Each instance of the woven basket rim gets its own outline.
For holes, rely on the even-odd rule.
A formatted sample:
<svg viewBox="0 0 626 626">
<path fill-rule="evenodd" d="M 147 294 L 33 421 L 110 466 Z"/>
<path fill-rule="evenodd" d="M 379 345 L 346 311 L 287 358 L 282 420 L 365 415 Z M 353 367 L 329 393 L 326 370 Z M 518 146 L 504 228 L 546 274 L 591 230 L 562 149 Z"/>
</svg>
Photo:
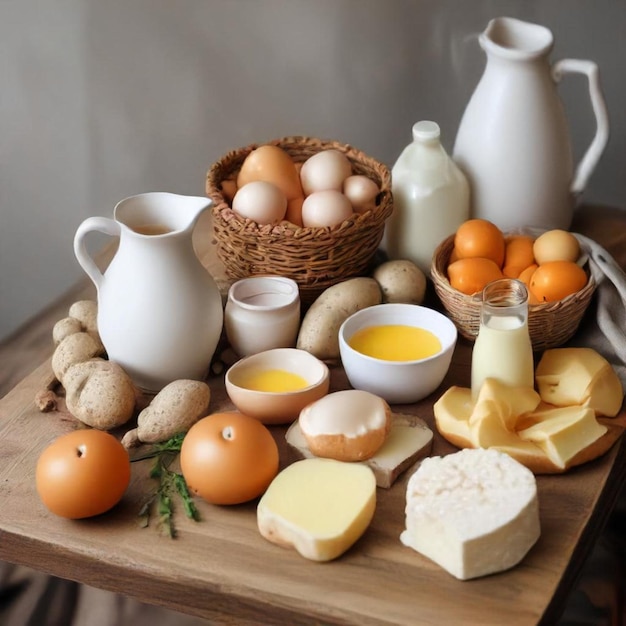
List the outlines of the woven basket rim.
<svg viewBox="0 0 626 626">
<path fill-rule="evenodd" d="M 256 142 L 231 150 L 213 163 L 207 173 L 206 192 L 213 202 L 212 210 L 213 216 L 228 222 L 228 228 L 234 232 L 246 232 L 252 235 L 281 237 L 285 236 L 304 239 L 313 236 L 319 241 L 325 237 L 333 236 L 344 230 L 369 224 L 373 219 L 377 222 L 386 220 L 392 212 L 391 193 L 391 173 L 388 167 L 354 146 L 331 139 L 323 139 L 302 135 L 292 135 L 264 142 Z M 289 146 L 318 146 L 324 149 L 337 149 L 346 155 L 351 162 L 361 168 L 365 164 L 379 175 L 379 201 L 374 209 L 361 213 L 354 213 L 351 217 L 339 224 L 331 227 L 301 227 L 284 220 L 276 225 L 261 225 L 248 218 L 244 218 L 233 211 L 220 190 L 219 185 L 225 178 L 222 174 L 227 169 L 228 173 L 236 172 L 245 158 L 251 151 L 264 145 Z M 232 163 L 239 166 L 227 168 Z"/>
<path fill-rule="evenodd" d="M 589 271 L 586 285 L 581 290 L 558 301 L 528 305 L 528 323 L 534 350 L 542 350 L 560 345 L 570 339 L 575 333 L 590 302 L 597 284 Z M 464 294 L 451 286 L 447 277 L 446 267 L 454 242 L 454 234 L 441 242 L 434 252 L 431 267 L 431 277 L 437 295 L 462 336 L 470 340 L 475 340 L 478 331 L 481 300 L 480 293 L 472 295 Z"/>
</svg>

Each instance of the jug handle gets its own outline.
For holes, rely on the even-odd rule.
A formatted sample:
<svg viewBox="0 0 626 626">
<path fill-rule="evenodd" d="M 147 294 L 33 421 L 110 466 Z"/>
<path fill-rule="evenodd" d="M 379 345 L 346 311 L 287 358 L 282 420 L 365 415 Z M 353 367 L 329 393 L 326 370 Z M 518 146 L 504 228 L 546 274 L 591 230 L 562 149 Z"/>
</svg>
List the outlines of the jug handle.
<svg viewBox="0 0 626 626">
<path fill-rule="evenodd" d="M 98 289 L 99 289 L 104 276 L 92 257 L 87 251 L 85 243 L 85 238 L 88 233 L 96 231 L 107 235 L 120 237 L 121 227 L 119 223 L 112 219 L 103 217 L 89 217 L 80 224 L 74 236 L 74 253 L 80 265 Z"/>
<path fill-rule="evenodd" d="M 596 120 L 596 132 L 593 139 L 575 170 L 574 178 L 570 191 L 576 195 L 582 193 L 606 146 L 609 136 L 609 125 L 607 109 L 600 82 L 598 65 L 591 61 L 574 59 L 563 59 L 556 62 L 552 68 L 552 77 L 558 83 L 566 73 L 581 73 L 587 76 L 592 107 Z"/>
</svg>

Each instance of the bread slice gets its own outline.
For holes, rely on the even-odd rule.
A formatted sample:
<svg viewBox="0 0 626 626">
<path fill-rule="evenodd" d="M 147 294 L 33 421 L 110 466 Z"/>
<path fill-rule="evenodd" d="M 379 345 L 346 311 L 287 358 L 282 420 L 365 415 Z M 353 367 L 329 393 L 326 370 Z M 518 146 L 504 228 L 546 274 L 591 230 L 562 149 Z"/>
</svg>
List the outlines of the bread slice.
<svg viewBox="0 0 626 626">
<path fill-rule="evenodd" d="M 377 487 L 389 488 L 401 474 L 418 461 L 430 454 L 433 440 L 433 432 L 421 418 L 412 415 L 391 413 L 391 428 L 384 443 L 372 457 L 362 462 L 371 468 L 376 478 Z M 286 435 L 286 441 L 300 458 L 315 458 L 309 447 L 297 420 L 288 429 Z"/>
</svg>

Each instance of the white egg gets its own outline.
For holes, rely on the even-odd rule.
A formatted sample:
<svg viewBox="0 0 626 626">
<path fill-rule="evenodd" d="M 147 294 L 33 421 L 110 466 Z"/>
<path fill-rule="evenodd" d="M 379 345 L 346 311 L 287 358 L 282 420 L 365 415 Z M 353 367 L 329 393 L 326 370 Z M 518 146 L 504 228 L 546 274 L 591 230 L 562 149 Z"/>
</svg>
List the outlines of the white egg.
<svg viewBox="0 0 626 626">
<path fill-rule="evenodd" d="M 287 199 L 283 192 L 274 184 L 264 181 L 252 181 L 239 188 L 233 199 L 232 206 L 233 210 L 242 217 L 248 218 L 260 224 L 272 224 L 280 222 L 285 216 L 287 208 Z"/>
<path fill-rule="evenodd" d="M 354 212 L 351 204 L 347 197 L 339 191 L 335 190 L 325 190 L 312 193 L 305 198 L 302 207 L 302 222 L 305 227 L 330 227 L 341 223 L 352 216 Z"/>
<path fill-rule="evenodd" d="M 377 184 L 371 179 L 364 175 L 352 175 L 345 179 L 343 185 L 343 193 L 347 196 L 356 212 L 363 213 L 375 207 L 376 203 L 376 198 L 380 190 Z"/>
<path fill-rule="evenodd" d="M 305 196 L 315 192 L 332 189 L 341 191 L 345 179 L 352 174 L 352 165 L 344 153 L 334 149 L 329 149 L 317 153 L 306 160 L 303 164 L 300 171 L 300 180 Z"/>
</svg>

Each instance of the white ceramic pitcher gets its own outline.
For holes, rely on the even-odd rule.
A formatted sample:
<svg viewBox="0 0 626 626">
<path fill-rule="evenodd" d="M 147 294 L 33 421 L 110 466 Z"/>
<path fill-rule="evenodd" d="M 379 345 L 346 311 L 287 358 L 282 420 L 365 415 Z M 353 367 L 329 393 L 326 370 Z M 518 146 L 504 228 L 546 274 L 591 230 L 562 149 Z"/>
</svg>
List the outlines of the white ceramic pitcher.
<svg viewBox="0 0 626 626">
<path fill-rule="evenodd" d="M 204 379 L 222 331 L 223 319 L 222 299 L 215 281 L 198 259 L 192 246 L 192 233 L 199 216 L 212 202 L 207 198 L 156 192 L 137 195 L 123 200 L 116 205 L 113 219 L 102 217 L 88 217 L 77 229 L 74 240 L 74 252 L 80 264 L 96 286 L 98 298 L 98 329 L 109 359 L 120 364 L 140 388 L 149 391 L 157 391 L 170 382 L 179 378 Z M 119 246 L 108 268 L 102 273 L 86 249 L 85 238 L 92 230 L 119 238 Z"/>
<path fill-rule="evenodd" d="M 472 216 L 491 220 L 505 231 L 528 226 L 543 228 L 569 228 L 578 196 L 584 189 L 608 141 L 609 131 L 608 117 L 599 79 L 598 66 L 591 61 L 564 59 L 551 66 L 548 57 L 553 45 L 553 35 L 548 28 L 507 17 L 500 17 L 490 21 L 479 42 L 487 57 L 485 70 L 466 108 L 459 127 L 452 156 L 469 177 L 472 194 Z M 587 76 L 591 100 L 597 126 L 594 138 L 574 172 L 569 132 L 562 104 L 557 91 L 557 83 L 565 73 L 581 73 Z"/>
</svg>

